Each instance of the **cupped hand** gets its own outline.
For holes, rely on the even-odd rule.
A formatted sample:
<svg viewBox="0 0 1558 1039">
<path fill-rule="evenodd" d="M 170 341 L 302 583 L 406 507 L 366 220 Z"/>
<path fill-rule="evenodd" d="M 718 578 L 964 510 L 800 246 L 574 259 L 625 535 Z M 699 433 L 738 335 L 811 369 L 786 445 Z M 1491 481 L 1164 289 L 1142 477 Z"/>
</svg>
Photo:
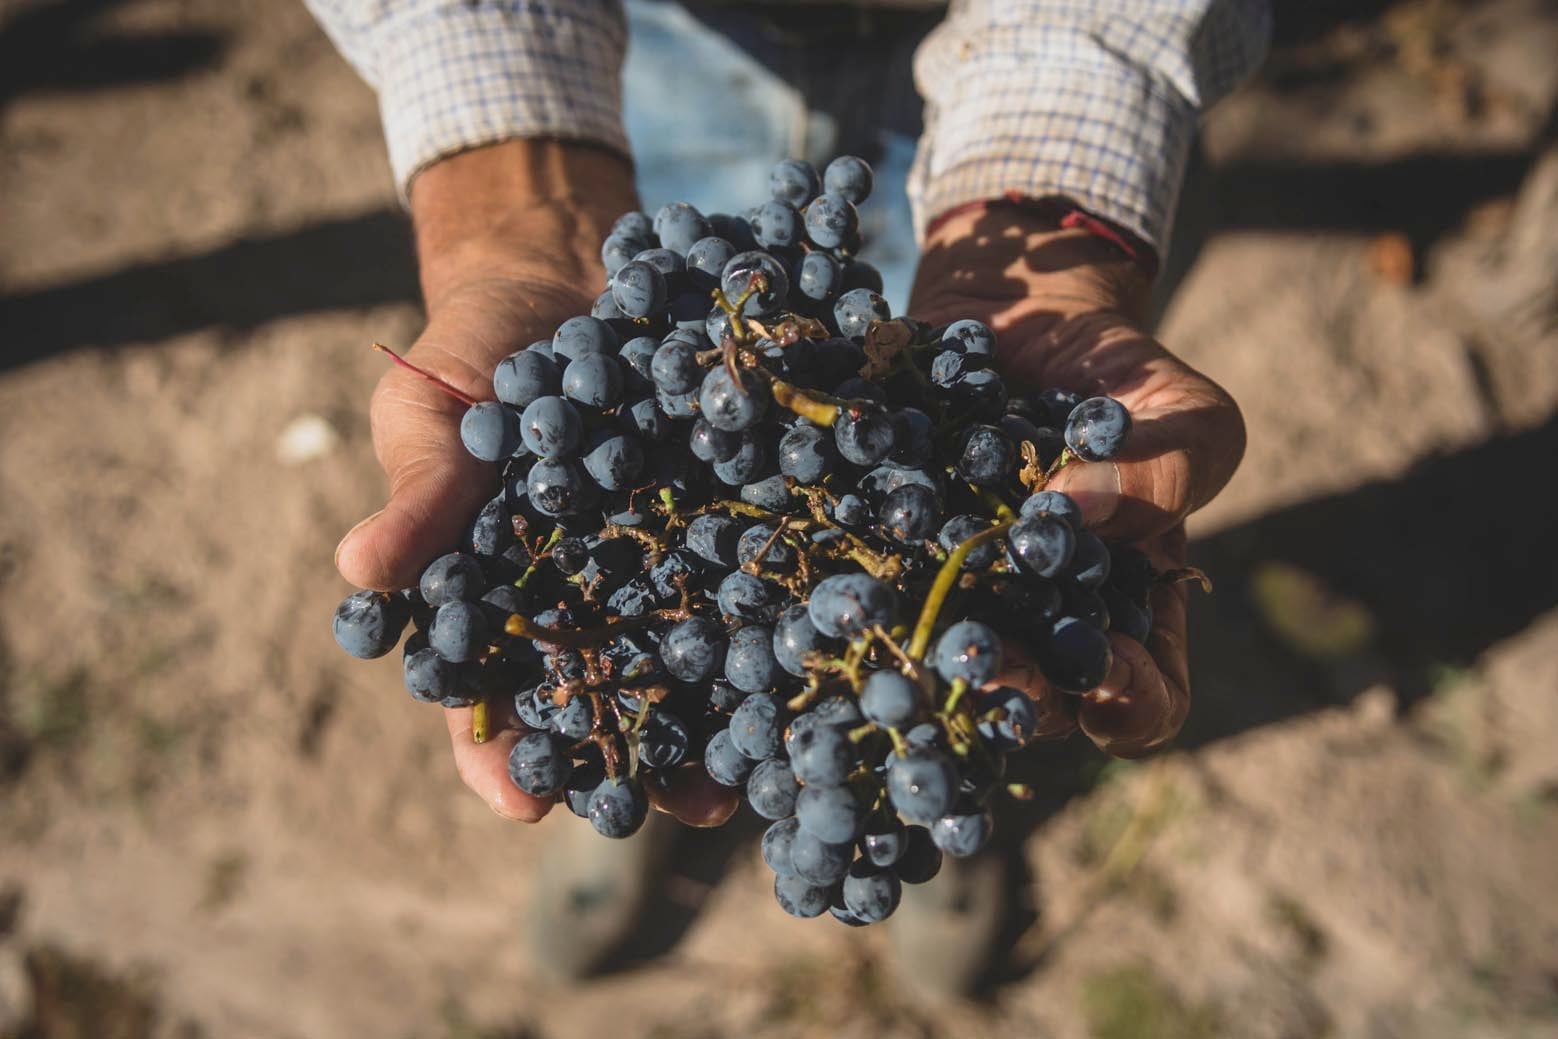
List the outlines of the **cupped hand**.
<svg viewBox="0 0 1558 1039">
<path fill-rule="evenodd" d="M 1133 542 L 1161 571 L 1185 566 L 1185 516 L 1210 501 L 1229 480 L 1244 453 L 1245 433 L 1240 411 L 1226 391 L 1170 353 L 1138 324 L 1149 284 L 1138 268 L 1106 242 L 1080 230 L 1061 230 L 1032 214 L 1004 206 L 955 216 L 932 234 L 918 270 L 910 313 L 933 324 L 976 317 L 999 335 L 998 364 L 1013 392 L 1054 387 L 1119 399 L 1131 413 L 1134 426 L 1121 453 L 1111 461 L 1068 464 L 1049 485 L 1076 498 L 1089 528 L 1106 540 Z M 1190 690 L 1186 637 L 1187 585 L 1156 586 L 1150 598 L 1155 623 L 1145 646 L 1119 633 L 1109 634 L 1114 662 L 1103 684 L 1079 699 L 1057 692 L 1018 647 L 1001 682 L 1029 690 L 1039 706 L 1041 737 L 1060 737 L 1079 727 L 1103 750 L 1120 757 L 1141 756 L 1162 746 L 1178 732 L 1189 710 Z"/>
<path fill-rule="evenodd" d="M 441 161 L 418 178 L 412 200 L 429 322 L 405 358 L 472 399 L 493 400 L 491 373 L 503 357 L 551 334 L 567 318 L 587 313 L 604 275 L 596 251 L 612 219 L 636 204 L 628 174 L 602 163 L 626 164 L 599 153 L 567 154 L 568 146 L 549 142 L 512 142 Z M 347 580 L 360 587 L 391 590 L 412 586 L 430 560 L 454 548 L 479 508 L 495 494 L 495 466 L 477 461 L 463 448 L 458 427 L 467 406 L 432 382 L 399 367 L 390 367 L 371 397 L 370 420 L 376 453 L 388 477 L 389 495 L 385 506 L 353 527 L 336 548 L 336 566 Z M 458 775 L 499 815 L 520 821 L 540 820 L 554 803 L 522 793 L 508 778 L 507 755 L 522 731 L 511 703 L 490 703 L 487 740 L 474 742 L 472 708 L 445 711 Z M 650 791 L 654 805 L 696 826 L 722 823 L 734 808 L 734 795 L 705 777 L 678 777 L 663 790 Z M 558 189 L 547 199 L 533 196 L 554 180 Z M 590 188 L 586 181 L 604 179 L 610 188 Z"/>
</svg>

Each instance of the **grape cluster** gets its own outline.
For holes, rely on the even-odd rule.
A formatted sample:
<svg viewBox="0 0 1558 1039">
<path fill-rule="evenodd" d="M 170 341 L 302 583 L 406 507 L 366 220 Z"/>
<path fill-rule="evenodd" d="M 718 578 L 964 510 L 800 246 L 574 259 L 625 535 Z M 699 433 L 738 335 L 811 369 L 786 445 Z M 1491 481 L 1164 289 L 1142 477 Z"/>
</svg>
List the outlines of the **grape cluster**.
<svg viewBox="0 0 1558 1039">
<path fill-rule="evenodd" d="M 405 686 L 418 701 L 479 708 L 510 697 L 524 729 L 508 761 L 512 782 L 531 796 L 560 799 L 607 837 L 630 836 L 647 816 L 646 788 L 679 768 L 701 768 L 772 822 L 761 845 L 785 911 L 863 925 L 889 916 L 906 883 L 929 881 L 946 855 L 970 856 L 991 838 L 993 798 L 1005 789 L 1006 756 L 1032 740 L 1038 720 L 1032 699 L 1002 683 L 1004 645 L 1020 646 L 1055 687 L 1078 695 L 1099 685 L 1111 666 L 1109 630 L 1144 641 L 1153 621 L 1147 593 L 1159 576 L 1137 550 L 1105 544 L 1084 528 L 1075 502 L 1043 485 L 1070 461 L 1110 459 L 1130 436 L 1131 416 L 1117 401 L 1051 388 L 1014 395 L 996 371 L 997 337 L 977 320 L 937 328 L 890 313 L 877 272 L 859 259 L 858 206 L 872 189 L 869 165 L 846 156 L 818 171 L 794 159 L 773 168 L 768 199 L 741 216 L 705 215 L 684 202 L 620 217 L 600 250 L 609 283 L 591 309 L 496 366 L 492 400 L 471 405 L 460 427 L 466 449 L 498 468 L 493 494 L 456 550 L 431 562 L 414 589 L 351 594 L 335 613 L 336 641 L 359 658 L 387 654 L 414 621 L 403 655 Z"/>
</svg>

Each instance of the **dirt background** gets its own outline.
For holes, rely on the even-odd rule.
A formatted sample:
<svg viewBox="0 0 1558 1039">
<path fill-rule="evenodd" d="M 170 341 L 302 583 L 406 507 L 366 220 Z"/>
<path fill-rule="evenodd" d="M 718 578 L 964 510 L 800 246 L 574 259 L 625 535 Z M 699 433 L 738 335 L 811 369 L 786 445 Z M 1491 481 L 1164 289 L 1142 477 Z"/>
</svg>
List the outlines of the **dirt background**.
<svg viewBox="0 0 1558 1039">
<path fill-rule="evenodd" d="M 1016 945 L 1002 986 L 969 1007 L 929 1008 L 889 975 L 884 935 L 783 918 L 753 847 L 735 847 L 723 882 L 694 860 L 669 890 L 690 928 L 673 954 L 578 989 L 546 984 L 525 961 L 520 935 L 537 848 L 576 819 L 507 826 L 464 792 L 449 766 L 442 724 L 400 692 L 396 658 L 362 665 L 334 649 L 327 618 L 344 590 L 330 563 L 337 535 L 381 500 L 364 405 L 382 365 L 367 341 L 410 342 L 420 325 L 407 237 L 383 157 L 375 103 L 298 4 L 273 0 L 0 1 L 0 1035 L 11 1037 L 390 1037 L 1051 1036 L 1059 1038 L 1550 1037 L 1558 1033 L 1558 387 L 1558 3 L 1538 1 L 1280 4 L 1279 45 L 1260 80 L 1215 112 L 1186 202 L 1162 337 L 1241 400 L 1250 425 L 1250 454 L 1226 494 L 1193 521 L 1193 556 L 1219 583 L 1193 612 L 1197 706 L 1176 750 L 1137 766 L 1112 765 L 1074 743 L 1037 752 L 1044 785 L 1025 845 L 1036 919 Z"/>
</svg>

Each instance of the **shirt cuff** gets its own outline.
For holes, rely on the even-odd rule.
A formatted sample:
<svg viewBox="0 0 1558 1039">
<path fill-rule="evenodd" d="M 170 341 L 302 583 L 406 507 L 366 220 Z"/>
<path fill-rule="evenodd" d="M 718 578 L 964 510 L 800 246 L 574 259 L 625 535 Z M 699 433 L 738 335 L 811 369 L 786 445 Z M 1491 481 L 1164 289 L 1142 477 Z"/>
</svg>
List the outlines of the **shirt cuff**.
<svg viewBox="0 0 1558 1039">
<path fill-rule="evenodd" d="M 1137 235 L 1161 254 L 1170 234 L 1173 211 L 1197 124 L 1198 109 L 1162 76 L 1124 60 L 1085 34 L 1075 34 L 1058 46 L 1049 40 L 1042 55 L 1025 54 L 998 33 L 935 41 L 940 48 L 956 48 L 947 58 L 959 68 L 929 84 L 921 66 L 921 88 L 927 99 L 926 126 L 909 180 L 917 233 L 939 214 L 963 204 L 1014 194 L 1035 198 L 1064 197 L 1082 208 Z"/>
<path fill-rule="evenodd" d="M 449 0 L 443 3 L 406 5 L 372 27 L 381 112 L 392 170 L 404 199 L 417 172 L 437 160 L 471 148 L 520 137 L 547 137 L 588 141 L 630 154 L 621 113 L 621 69 L 626 43 L 626 26 L 617 3 L 472 2 Z"/>
</svg>

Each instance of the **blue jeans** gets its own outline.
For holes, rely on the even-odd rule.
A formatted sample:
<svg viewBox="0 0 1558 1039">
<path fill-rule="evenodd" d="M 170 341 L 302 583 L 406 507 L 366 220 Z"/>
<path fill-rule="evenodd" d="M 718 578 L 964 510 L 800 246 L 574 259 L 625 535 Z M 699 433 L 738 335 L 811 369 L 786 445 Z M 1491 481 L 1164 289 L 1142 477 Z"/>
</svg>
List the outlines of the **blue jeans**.
<svg viewBox="0 0 1558 1039">
<path fill-rule="evenodd" d="M 840 152 L 853 151 L 872 161 L 876 174 L 875 191 L 862 209 L 863 257 L 882 271 L 885 295 L 896 313 L 905 312 L 917 253 L 904 184 L 913 152 L 918 109 L 907 75 L 907 61 L 920 26 L 882 38 L 842 41 L 842 54 L 829 54 L 827 46 L 798 45 L 740 8 L 694 15 L 677 3 L 627 0 L 630 40 L 624 74 L 625 122 L 638 167 L 638 186 L 648 212 L 669 201 L 688 201 L 704 212 L 740 213 L 767 198 L 768 169 L 782 157 L 807 157 L 820 166 Z M 814 99 L 844 99 L 834 115 Z"/>
</svg>

